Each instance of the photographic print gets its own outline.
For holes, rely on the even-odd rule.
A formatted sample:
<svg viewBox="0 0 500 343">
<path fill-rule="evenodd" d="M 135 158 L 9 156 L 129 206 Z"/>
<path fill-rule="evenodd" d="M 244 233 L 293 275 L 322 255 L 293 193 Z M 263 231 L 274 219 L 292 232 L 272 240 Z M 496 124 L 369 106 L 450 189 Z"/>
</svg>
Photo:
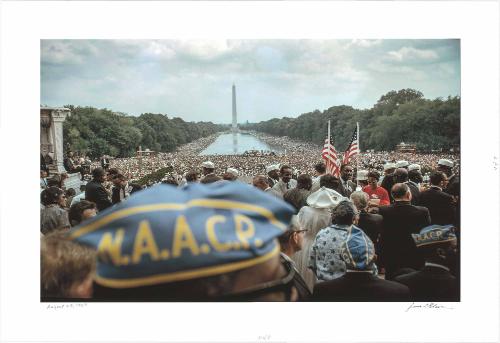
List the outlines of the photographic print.
<svg viewBox="0 0 500 343">
<path fill-rule="evenodd" d="M 40 43 L 41 97 L 40 101 L 41 301 L 225 302 L 300 301 L 341 302 L 460 302 L 460 178 L 461 48 L 459 39 L 237 39 L 174 40 L 42 39 Z"/>
</svg>

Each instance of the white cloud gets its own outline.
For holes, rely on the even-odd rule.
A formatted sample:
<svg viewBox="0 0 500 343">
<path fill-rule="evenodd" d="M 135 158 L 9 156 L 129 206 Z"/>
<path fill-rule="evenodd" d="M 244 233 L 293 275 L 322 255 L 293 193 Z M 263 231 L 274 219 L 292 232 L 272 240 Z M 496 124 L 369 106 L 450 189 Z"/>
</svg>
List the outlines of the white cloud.
<svg viewBox="0 0 500 343">
<path fill-rule="evenodd" d="M 368 48 L 379 45 L 382 43 L 382 40 L 378 39 L 373 40 L 365 39 L 353 39 L 355 40 L 351 40 L 347 45 L 346 48 L 351 48 L 349 47 L 354 46 L 364 48 Z"/>
<path fill-rule="evenodd" d="M 439 58 L 438 54 L 433 50 L 428 50 L 416 49 L 412 47 L 403 47 L 396 51 L 389 51 L 387 54 L 387 59 L 390 60 L 399 62 L 406 61 L 406 62 L 413 61 L 430 61 L 435 60 Z"/>
<path fill-rule="evenodd" d="M 272 113 L 291 116 L 305 112 L 343 104 L 361 108 L 371 107 L 378 98 L 389 90 L 412 88 L 425 92 L 439 82 L 442 94 L 435 90 L 437 96 L 455 95 L 459 85 L 459 45 L 449 40 L 434 41 L 430 44 L 423 40 L 274 40 L 42 40 L 41 51 L 42 66 L 41 102 L 53 105 L 73 104 L 108 108 L 136 115 L 149 111 L 179 115 L 187 120 L 204 120 L 221 121 L 220 113 L 230 113 L 231 84 L 237 85 L 241 115 L 250 114 L 262 121 Z"/>
</svg>

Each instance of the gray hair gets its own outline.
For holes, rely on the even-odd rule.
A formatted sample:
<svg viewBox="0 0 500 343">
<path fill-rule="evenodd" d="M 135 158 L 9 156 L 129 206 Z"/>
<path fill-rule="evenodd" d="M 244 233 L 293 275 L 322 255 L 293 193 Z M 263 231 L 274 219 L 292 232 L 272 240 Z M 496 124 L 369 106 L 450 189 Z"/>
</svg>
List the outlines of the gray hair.
<svg viewBox="0 0 500 343">
<path fill-rule="evenodd" d="M 362 191 L 354 191 L 350 196 L 351 200 L 358 210 L 362 210 L 367 208 L 368 204 L 368 194 Z"/>
<path fill-rule="evenodd" d="M 343 225 L 351 225 L 354 219 L 358 212 L 353 203 L 347 200 L 343 200 L 333 210 L 332 216 L 333 220 L 333 223 Z"/>
<path fill-rule="evenodd" d="M 293 215 L 290 222 L 288 226 L 288 230 L 293 231 L 297 231 L 302 230 L 302 227 L 298 219 L 298 217 L 297 215 Z"/>
</svg>

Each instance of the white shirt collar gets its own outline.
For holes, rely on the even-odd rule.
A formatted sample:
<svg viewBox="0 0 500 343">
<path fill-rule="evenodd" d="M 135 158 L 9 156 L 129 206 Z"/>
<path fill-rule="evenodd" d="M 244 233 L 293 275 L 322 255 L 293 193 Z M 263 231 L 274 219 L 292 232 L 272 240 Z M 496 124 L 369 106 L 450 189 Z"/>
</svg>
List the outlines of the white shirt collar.
<svg viewBox="0 0 500 343">
<path fill-rule="evenodd" d="M 429 262 L 425 262 L 425 266 L 428 266 L 440 268 L 445 270 L 449 271 L 451 270 L 447 267 L 443 265 Z"/>
</svg>

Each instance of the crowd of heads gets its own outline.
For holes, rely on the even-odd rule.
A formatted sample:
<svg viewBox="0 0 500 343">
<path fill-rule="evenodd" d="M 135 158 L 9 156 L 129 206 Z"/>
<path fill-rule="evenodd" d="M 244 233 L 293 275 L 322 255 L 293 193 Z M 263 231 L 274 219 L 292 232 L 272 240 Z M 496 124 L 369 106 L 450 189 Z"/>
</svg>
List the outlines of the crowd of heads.
<svg viewBox="0 0 500 343">
<path fill-rule="evenodd" d="M 308 252 L 316 241 L 305 238 L 312 229 L 303 212 L 322 197 L 326 197 L 324 209 L 330 218 L 326 227 L 336 231 L 340 227 L 347 232 L 335 245 L 339 256 L 325 263 L 343 263 L 339 270 L 362 270 L 383 272 L 388 261 L 377 261 L 377 254 L 384 254 L 380 231 L 372 239 L 364 234 L 366 215 L 384 217 L 385 207 L 412 202 L 413 186 L 420 194 L 434 188 L 442 192 L 451 188 L 450 205 L 459 212 L 459 184 L 457 178 L 458 156 L 398 153 L 362 153 L 350 164 L 342 165 L 338 177 L 327 173 L 325 163 L 319 161 L 320 149 L 308 143 L 298 143 L 281 138 L 264 137 L 271 144 L 278 145 L 287 153 L 199 156 L 202 147 L 213 140 L 213 136 L 184 146 L 176 152 L 126 158 L 111 158 L 94 162 L 89 171 L 91 177 L 81 190 L 65 189 L 66 174 L 55 175 L 48 179 L 45 172 L 41 171 L 41 206 L 42 260 L 41 287 L 43 299 L 66 298 L 93 298 L 98 300 L 151 301 L 250 301 L 315 300 L 313 288 L 301 279 L 304 271 L 294 265 L 294 256 L 303 250 Z M 429 222 L 407 238 L 416 240 L 415 247 L 425 241 L 447 234 L 451 245 L 436 239 L 444 248 L 424 244 L 420 250 L 428 263 L 439 263 L 447 268 L 446 262 L 457 249 L 459 215 L 444 223 Z M 201 194 L 208 199 L 200 211 L 172 212 L 165 219 L 169 224 L 155 226 L 155 216 L 167 215 L 154 212 L 142 215 L 142 221 L 133 224 L 133 218 L 120 222 L 122 226 L 100 227 L 98 218 L 119 217 L 121 213 L 155 204 L 152 199 L 171 199 L 173 208 L 185 209 L 200 200 Z M 133 182 L 139 178 L 164 167 L 171 167 L 172 171 L 160 182 L 144 189 Z M 157 234 L 168 232 L 173 250 L 159 248 Z M 183 257 L 183 251 L 189 252 L 181 264 L 170 263 L 172 257 Z M 439 231 L 419 232 L 431 224 Z M 221 268 L 228 261 L 237 268 Z M 384 192 L 388 196 L 386 204 L 380 201 Z M 198 220 L 202 221 L 203 230 L 197 232 Z M 97 202 L 90 194 L 90 190 L 101 198 Z M 275 234 L 263 233 L 272 226 Z M 85 237 L 91 230 L 95 230 L 95 236 Z M 413 265 L 404 270 L 417 272 Z M 249 216 L 248 211 L 256 211 L 258 215 Z M 317 277 L 316 283 L 329 281 Z M 205 209 L 211 216 L 203 218 Z M 149 282 L 133 282 L 142 278 Z M 398 279 L 391 274 L 391 283 Z M 103 267 L 96 271 L 99 262 Z M 428 171 L 424 180 L 423 170 Z"/>
</svg>

